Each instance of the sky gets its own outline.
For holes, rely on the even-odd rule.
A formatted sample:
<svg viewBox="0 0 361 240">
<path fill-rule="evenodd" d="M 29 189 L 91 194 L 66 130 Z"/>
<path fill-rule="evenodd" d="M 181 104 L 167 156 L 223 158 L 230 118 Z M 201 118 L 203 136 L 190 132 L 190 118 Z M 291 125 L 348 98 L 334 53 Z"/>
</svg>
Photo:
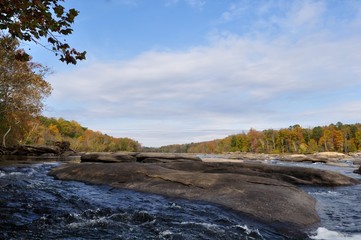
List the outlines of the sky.
<svg viewBox="0 0 361 240">
<path fill-rule="evenodd" d="M 257 130 L 286 128 L 296 124 L 306 127 L 322 126 L 337 122 L 348 123 L 360 123 L 361 117 L 361 0 L 341 0 L 309 1 L 303 0 L 123 0 L 65 0 L 65 7 L 78 9 L 80 13 L 75 21 L 73 34 L 65 40 L 79 51 L 87 50 L 87 60 L 73 66 L 62 63 L 51 53 L 39 46 L 30 46 L 33 60 L 51 68 L 53 73 L 45 78 L 53 85 L 53 93 L 46 101 L 45 115 L 49 117 L 62 117 L 69 120 L 75 120 L 84 126 L 117 137 L 129 137 L 138 141 L 144 146 L 157 147 L 164 145 L 207 141 L 246 131 L 252 128 Z"/>
</svg>

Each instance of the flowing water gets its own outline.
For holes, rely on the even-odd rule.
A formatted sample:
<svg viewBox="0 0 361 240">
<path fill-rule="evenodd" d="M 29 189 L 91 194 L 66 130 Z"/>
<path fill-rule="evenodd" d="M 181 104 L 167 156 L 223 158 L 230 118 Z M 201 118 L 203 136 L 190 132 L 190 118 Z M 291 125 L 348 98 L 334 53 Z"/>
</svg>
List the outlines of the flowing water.
<svg viewBox="0 0 361 240">
<path fill-rule="evenodd" d="M 47 175 L 50 170 L 62 163 L 51 162 L 28 165 L 0 167 L 0 239 L 188 239 L 290 239 L 266 225 L 254 221 L 238 213 L 208 203 L 174 199 L 151 194 L 141 193 L 129 190 L 115 189 L 108 186 L 91 185 L 73 181 L 65 181 L 57 180 Z M 361 204 L 361 185 L 338 188 L 315 188 L 305 187 L 304 190 L 317 198 L 322 227 L 312 233 L 308 233 L 311 239 L 361 239 L 361 207 L 357 205 Z M 338 170 L 352 176 L 351 168 L 342 168 Z M 270 164 L 283 164 L 275 161 Z M 313 167 L 328 167 L 309 165 Z"/>
<path fill-rule="evenodd" d="M 321 219 L 321 225 L 313 235 L 312 239 L 341 240 L 346 239 L 361 240 L 361 184 L 353 186 L 327 188 L 323 187 L 302 187 L 303 190 L 317 199 L 317 210 Z M 272 164 L 285 165 L 290 165 L 304 167 L 310 167 L 334 171 L 361 180 L 361 175 L 355 174 L 353 172 L 354 168 L 351 162 L 344 162 L 348 163 L 349 167 L 343 167 L 331 166 L 321 163 L 316 163 L 312 164 L 308 163 L 288 163 L 276 161 Z"/>
</svg>

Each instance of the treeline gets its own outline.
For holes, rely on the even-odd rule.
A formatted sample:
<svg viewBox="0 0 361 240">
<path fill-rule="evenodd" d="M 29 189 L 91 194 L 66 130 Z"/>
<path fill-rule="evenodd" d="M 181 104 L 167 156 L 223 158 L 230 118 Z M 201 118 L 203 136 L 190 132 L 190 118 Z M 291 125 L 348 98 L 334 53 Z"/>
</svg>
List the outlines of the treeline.
<svg viewBox="0 0 361 240">
<path fill-rule="evenodd" d="M 225 138 L 206 142 L 164 146 L 158 149 L 146 149 L 152 151 L 188 153 L 213 153 L 236 152 L 271 153 L 277 154 L 284 153 L 311 153 L 327 151 L 334 151 L 346 153 L 351 152 L 361 151 L 361 124 L 343 124 L 339 122 L 325 126 L 319 126 L 312 128 L 303 128 L 299 125 L 290 126 L 290 127 L 277 130 L 270 129 L 261 131 L 251 129 L 247 132 L 242 133 L 229 136 Z"/>
<path fill-rule="evenodd" d="M 69 121 L 62 118 L 49 118 L 41 116 L 32 124 L 32 128 L 24 142 L 27 144 L 42 145 L 54 145 L 55 142 L 60 141 L 66 141 L 70 143 L 70 147 L 74 150 L 87 152 L 91 151 L 98 152 L 135 151 L 140 151 L 141 146 L 138 142 L 129 138 L 116 138 L 97 131 L 90 130 L 82 126 L 77 121 Z"/>
</svg>

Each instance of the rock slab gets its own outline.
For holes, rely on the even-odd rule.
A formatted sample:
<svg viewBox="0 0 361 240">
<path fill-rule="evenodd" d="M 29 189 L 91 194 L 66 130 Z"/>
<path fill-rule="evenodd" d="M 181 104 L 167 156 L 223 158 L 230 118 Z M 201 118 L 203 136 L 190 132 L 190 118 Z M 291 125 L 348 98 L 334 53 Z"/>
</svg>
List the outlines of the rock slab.
<svg viewBox="0 0 361 240">
<path fill-rule="evenodd" d="M 219 163 L 203 162 L 196 158 L 181 157 L 177 155 L 147 154 L 133 154 L 125 156 L 121 154 L 89 154 L 87 162 L 93 159 L 97 164 L 85 162 L 78 164 L 67 164 L 54 169 L 50 174 L 59 179 L 83 181 L 94 184 L 106 184 L 119 188 L 131 189 L 143 192 L 159 194 L 170 197 L 205 201 L 221 205 L 273 225 L 277 224 L 286 225 L 290 228 L 300 229 L 312 226 L 318 222 L 319 218 L 315 208 L 316 200 L 295 186 L 298 185 L 335 186 L 358 184 L 357 180 L 348 177 L 334 172 L 307 168 L 277 166 L 249 163 Z M 115 158 L 119 162 L 111 163 Z M 107 164 L 99 164 L 100 161 Z"/>
<path fill-rule="evenodd" d="M 51 175 L 55 176 L 59 179 L 77 180 L 95 184 L 108 184 L 114 187 L 130 189 L 150 193 L 160 194 L 164 196 L 206 201 L 218 204 L 249 215 L 270 223 L 277 222 L 291 224 L 300 227 L 305 227 L 317 223 L 319 220 L 315 207 L 316 201 L 311 197 L 291 184 L 282 181 L 260 177 L 235 174 L 190 172 L 170 169 L 165 167 L 152 164 L 142 163 L 120 163 L 98 164 L 84 163 L 82 164 L 70 164 L 64 165 L 52 171 Z"/>
<path fill-rule="evenodd" d="M 116 152 L 115 153 L 109 152 L 93 152 L 95 153 L 90 152 L 85 154 L 81 156 L 81 162 L 99 162 L 103 163 L 130 162 L 158 163 L 162 162 L 175 161 L 196 161 L 201 162 L 202 160 L 198 157 L 193 156 L 188 154 L 182 154 L 160 153 L 150 153 Z"/>
</svg>

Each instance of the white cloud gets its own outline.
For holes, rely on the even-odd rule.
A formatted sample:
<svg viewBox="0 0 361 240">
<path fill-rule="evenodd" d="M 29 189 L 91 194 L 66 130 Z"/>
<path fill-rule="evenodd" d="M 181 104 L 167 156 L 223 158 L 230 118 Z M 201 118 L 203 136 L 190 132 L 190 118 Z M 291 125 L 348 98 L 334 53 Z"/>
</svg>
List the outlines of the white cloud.
<svg viewBox="0 0 361 240">
<path fill-rule="evenodd" d="M 190 124 L 195 118 L 202 122 L 196 128 L 203 126 L 220 126 L 238 128 L 255 126 L 260 121 L 265 124 L 261 113 L 267 113 L 271 119 L 278 116 L 271 116 L 278 113 L 274 109 L 284 104 L 277 105 L 276 101 L 287 101 L 292 98 L 297 100 L 295 105 L 302 105 L 303 99 L 330 91 L 336 92 L 348 87 L 361 87 L 359 66 L 361 46 L 358 39 L 346 39 L 335 42 L 320 38 L 295 44 L 291 42 L 281 44 L 277 41 L 270 42 L 236 38 L 224 38 L 211 46 L 195 48 L 182 52 L 148 52 L 126 62 L 102 63 L 90 63 L 90 66 L 78 69 L 73 72 L 54 75 L 52 80 L 55 90 L 51 100 L 60 105 L 63 99 L 73 103 L 68 108 L 82 106 L 82 115 L 86 114 L 89 118 L 107 117 L 121 120 L 122 118 L 141 119 L 161 119 L 166 122 L 181 121 Z M 173 125 L 175 129 L 183 125 L 179 122 Z M 279 115 L 278 121 L 282 121 L 283 115 Z"/>
<path fill-rule="evenodd" d="M 284 127 L 298 123 L 302 125 L 315 125 L 348 120 L 361 122 L 359 93 L 361 73 L 359 65 L 361 61 L 361 37 L 358 32 L 350 32 L 344 37 L 340 36 L 331 29 L 308 29 L 308 25 L 322 25 L 325 8 L 322 1 L 306 1 L 291 6 L 283 17 L 269 17 L 272 21 L 264 22 L 258 33 L 253 35 L 231 33 L 226 31 L 214 31 L 210 43 L 206 46 L 192 47 L 185 51 L 149 51 L 130 59 L 118 62 L 102 63 L 92 60 L 86 66 L 54 75 L 49 79 L 54 87 L 54 92 L 48 103 L 53 110 L 50 114 L 78 120 L 88 127 L 105 131 L 109 134 L 132 137 L 149 146 L 156 146 L 172 143 L 182 143 L 217 138 L 254 127 L 258 129 Z M 275 36 L 269 37 L 268 33 L 260 32 L 266 27 L 276 24 L 280 29 Z M 231 20 L 240 7 L 235 5 L 227 18 Z M 257 9 L 258 14 L 264 14 L 270 11 L 266 5 Z M 348 24 L 345 28 L 355 29 L 358 24 Z M 297 26 L 299 31 L 294 35 L 289 32 Z"/>
</svg>

